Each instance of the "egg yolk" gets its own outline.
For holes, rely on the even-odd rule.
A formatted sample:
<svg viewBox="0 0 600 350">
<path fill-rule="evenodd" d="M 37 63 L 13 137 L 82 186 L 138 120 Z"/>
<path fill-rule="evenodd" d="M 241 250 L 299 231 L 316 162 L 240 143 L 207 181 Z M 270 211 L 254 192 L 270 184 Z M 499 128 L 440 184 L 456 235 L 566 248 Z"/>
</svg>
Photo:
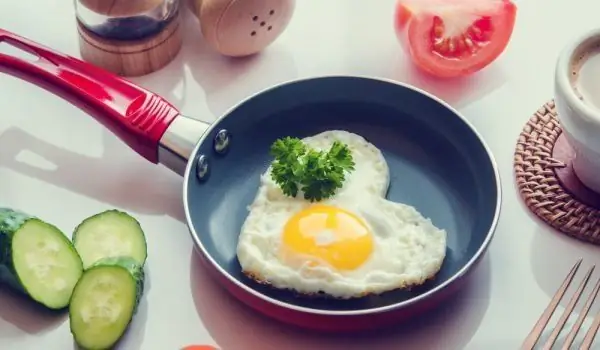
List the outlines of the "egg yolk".
<svg viewBox="0 0 600 350">
<path fill-rule="evenodd" d="M 289 219 L 284 228 L 282 239 L 284 249 L 289 252 L 305 256 L 310 256 L 326 263 L 339 270 L 354 270 L 367 260 L 373 251 L 373 241 L 371 232 L 362 220 L 351 212 L 333 206 L 323 205 L 315 205 L 299 212 Z M 312 261 L 313 266 L 317 261 Z"/>
</svg>

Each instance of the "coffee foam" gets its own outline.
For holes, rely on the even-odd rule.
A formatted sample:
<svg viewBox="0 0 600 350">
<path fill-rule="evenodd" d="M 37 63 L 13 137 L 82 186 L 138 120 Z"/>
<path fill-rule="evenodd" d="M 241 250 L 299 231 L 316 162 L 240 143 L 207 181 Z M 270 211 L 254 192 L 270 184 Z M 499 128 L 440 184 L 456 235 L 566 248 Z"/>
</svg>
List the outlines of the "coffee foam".
<svg viewBox="0 0 600 350">
<path fill-rule="evenodd" d="M 600 37 L 591 42 L 585 43 L 576 50 L 570 62 L 570 83 L 577 97 L 587 105 L 600 111 Z"/>
</svg>

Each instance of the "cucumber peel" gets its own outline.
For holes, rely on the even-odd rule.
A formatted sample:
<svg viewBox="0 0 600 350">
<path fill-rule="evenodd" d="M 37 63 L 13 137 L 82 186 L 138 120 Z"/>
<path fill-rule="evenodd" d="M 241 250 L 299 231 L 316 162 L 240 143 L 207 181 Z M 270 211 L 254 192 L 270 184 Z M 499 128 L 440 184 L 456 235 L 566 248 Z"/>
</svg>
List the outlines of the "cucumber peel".
<svg viewBox="0 0 600 350">
<path fill-rule="evenodd" d="M 0 282 L 21 293 L 50 309 L 61 309 L 66 307 L 69 303 L 73 289 L 83 272 L 82 262 L 76 250 L 66 236 L 56 227 L 40 219 L 18 210 L 7 208 L 0 208 Z"/>
<path fill-rule="evenodd" d="M 143 266 L 147 257 L 147 247 L 144 233 L 138 221 L 127 213 L 113 209 L 96 214 L 87 218 L 80 223 L 74 231 L 72 238 L 74 245 L 82 259 L 84 268 L 88 268 L 101 259 L 111 257 L 128 256 L 132 258 L 141 266 Z"/>
<path fill-rule="evenodd" d="M 110 349 L 122 338 L 137 312 L 140 301 L 143 296 L 145 279 L 144 267 L 147 256 L 147 247 L 144 233 L 138 221 L 125 212 L 109 210 L 87 218 L 78 225 L 73 234 L 73 243 L 55 226 L 24 212 L 8 208 L 0 208 L 0 283 L 7 285 L 50 309 L 62 309 L 69 306 L 70 328 L 76 343 L 82 348 L 91 350 Z"/>
<path fill-rule="evenodd" d="M 144 284 L 145 276 L 143 268 L 136 260 L 130 257 L 123 256 L 103 258 L 99 260 L 86 269 L 73 291 L 69 308 L 70 328 L 76 342 L 80 347 L 91 350 L 109 349 L 113 347 L 124 334 L 137 311 L 139 303 L 144 293 Z"/>
</svg>

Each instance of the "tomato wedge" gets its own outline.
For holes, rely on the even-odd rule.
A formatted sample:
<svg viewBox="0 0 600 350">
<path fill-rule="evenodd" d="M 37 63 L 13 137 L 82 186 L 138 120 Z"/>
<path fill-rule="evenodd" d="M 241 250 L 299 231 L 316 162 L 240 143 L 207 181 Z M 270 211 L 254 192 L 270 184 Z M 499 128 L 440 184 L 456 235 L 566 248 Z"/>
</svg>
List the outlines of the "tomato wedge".
<svg viewBox="0 0 600 350">
<path fill-rule="evenodd" d="M 399 0 L 396 7 L 395 20 L 395 28 L 403 46 L 409 53 L 412 60 L 420 69 L 432 75 L 443 78 L 450 78 L 468 75 L 478 71 L 487 66 L 503 53 L 511 38 L 515 24 L 517 8 L 511 0 Z"/>
</svg>

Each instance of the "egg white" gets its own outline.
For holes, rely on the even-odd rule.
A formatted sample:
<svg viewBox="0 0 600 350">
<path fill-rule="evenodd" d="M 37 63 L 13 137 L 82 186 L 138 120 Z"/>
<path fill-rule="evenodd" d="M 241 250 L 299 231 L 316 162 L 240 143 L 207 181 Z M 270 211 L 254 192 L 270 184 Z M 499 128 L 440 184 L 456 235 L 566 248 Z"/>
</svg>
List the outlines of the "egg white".
<svg viewBox="0 0 600 350">
<path fill-rule="evenodd" d="M 351 151 L 355 164 L 355 170 L 346 174 L 345 180 L 342 187 L 336 191 L 336 197 L 346 193 L 353 193 L 357 195 L 367 193 L 385 197 L 389 186 L 389 169 L 386 161 L 380 150 L 360 136 L 346 131 L 336 130 L 327 131 L 302 139 L 303 143 L 309 147 L 318 150 L 329 150 L 332 145 L 335 141 L 339 141 L 347 145 Z M 256 201 L 263 195 L 267 196 L 266 200 L 270 202 L 277 202 L 282 205 L 299 202 L 305 206 L 309 203 L 303 199 L 303 193 L 301 192 L 294 198 L 289 197 L 284 194 L 276 183 L 271 179 L 271 167 L 269 167 L 261 177 L 260 187 L 256 197 Z M 261 194 L 261 190 L 267 191 Z"/>
<path fill-rule="evenodd" d="M 361 136 L 341 130 L 331 130 L 303 139 L 304 143 L 311 148 L 328 149 L 335 140 L 345 143 L 351 151 L 355 162 L 355 170 L 347 174 L 343 187 L 332 197 L 318 203 L 333 206 L 350 211 L 365 222 L 373 235 L 374 250 L 369 259 L 356 269 L 348 271 L 339 271 L 325 263 L 314 266 L 307 262 L 314 258 L 298 256 L 282 261 L 279 254 L 284 226 L 294 214 L 314 204 L 304 200 L 301 192 L 294 198 L 286 196 L 270 177 L 270 167 L 263 173 L 255 199 L 249 207 L 249 213 L 241 229 L 237 249 L 237 257 L 244 273 L 259 281 L 268 283 L 278 289 L 291 289 L 303 294 L 323 293 L 336 298 L 351 298 L 419 285 L 436 275 L 442 265 L 446 252 L 446 232 L 434 226 L 430 220 L 424 217 L 414 207 L 404 204 L 391 202 L 385 199 L 389 184 L 389 168 L 381 152 Z"/>
</svg>

